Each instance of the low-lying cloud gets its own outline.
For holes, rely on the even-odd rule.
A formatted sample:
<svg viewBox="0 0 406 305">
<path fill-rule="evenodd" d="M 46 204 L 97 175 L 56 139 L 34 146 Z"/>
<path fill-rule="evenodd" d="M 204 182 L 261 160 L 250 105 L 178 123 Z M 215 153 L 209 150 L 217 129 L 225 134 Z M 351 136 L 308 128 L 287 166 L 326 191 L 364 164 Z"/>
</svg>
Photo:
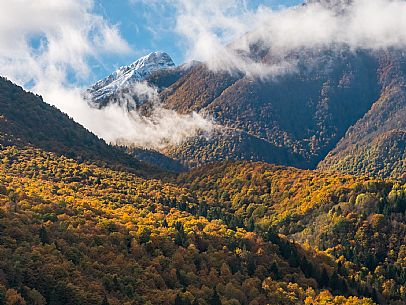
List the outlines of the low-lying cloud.
<svg viewBox="0 0 406 305">
<path fill-rule="evenodd" d="M 126 108 L 119 105 L 112 105 L 101 110 L 91 107 L 83 97 L 84 88 L 74 85 L 86 82 L 91 74 L 89 61 L 99 61 L 102 56 L 109 53 L 116 54 L 133 53 L 126 41 L 121 37 L 117 26 L 109 24 L 104 18 L 93 13 L 94 2 L 90 0 L 14 0 L 0 2 L 0 74 L 42 96 L 46 102 L 54 105 L 90 130 L 110 143 L 128 143 L 150 148 L 160 148 L 168 144 L 177 144 L 187 137 L 191 136 L 202 130 L 208 131 L 213 127 L 210 121 L 195 113 L 188 115 L 182 115 L 160 108 L 156 90 L 143 83 L 135 84 L 128 95 L 120 97 L 124 102 L 133 103 L 132 94 L 146 100 L 155 100 L 151 117 L 143 117 L 135 111 L 128 112 Z"/>
<path fill-rule="evenodd" d="M 121 94 L 119 103 L 113 103 L 101 109 L 97 109 L 89 105 L 88 101 L 83 98 L 83 90 L 80 88 L 47 87 L 47 96 L 50 100 L 57 101 L 63 98 L 63 103 L 55 104 L 69 114 L 74 114 L 74 119 L 99 136 L 109 143 L 137 147 L 150 148 L 159 150 L 171 145 L 177 145 L 189 138 L 199 134 L 209 135 L 216 126 L 211 120 L 195 112 L 185 115 L 179 114 L 175 111 L 162 108 L 155 88 L 149 86 L 144 83 L 138 83 L 130 90 L 131 94 Z M 134 97 L 141 97 L 148 98 L 152 105 L 151 111 L 148 116 L 144 116 L 135 110 L 129 111 L 127 105 L 131 105 L 135 106 L 139 101 L 134 100 Z M 141 90 L 137 92 L 134 90 Z"/>
<path fill-rule="evenodd" d="M 179 114 L 175 111 L 166 109 L 159 107 L 155 108 L 150 116 L 142 116 L 135 111 L 129 112 L 122 111 L 122 108 L 118 108 L 114 106 L 109 106 L 104 110 L 110 114 L 112 110 L 119 116 L 129 118 L 123 122 L 130 122 L 130 124 L 121 127 L 122 131 L 119 138 L 113 135 L 117 145 L 138 146 L 160 150 L 168 146 L 179 145 L 185 140 L 200 134 L 209 135 L 215 127 L 213 123 L 196 112 L 186 115 Z M 138 132 L 133 132 L 135 130 Z"/>
<path fill-rule="evenodd" d="M 275 58 L 281 58 L 290 52 L 303 49 L 319 50 L 324 49 L 335 49 L 344 47 L 354 50 L 358 49 L 379 50 L 391 48 L 402 49 L 406 47 L 406 0 L 360 0 L 310 1 L 305 5 L 288 8 L 279 8 L 275 10 L 266 6 L 250 8 L 245 0 L 180 0 L 174 1 L 168 0 L 171 4 L 176 6 L 178 13 L 176 30 L 188 40 L 188 58 L 204 61 L 214 71 L 224 70 L 233 71 L 237 70 L 253 76 L 271 76 L 293 71 L 296 63 L 284 59 L 272 64 L 254 62 L 249 56 L 245 56 L 249 50 L 250 45 L 260 42 L 263 47 L 268 48 Z"/>
<path fill-rule="evenodd" d="M 200 134 L 209 135 L 216 126 L 209 118 L 195 112 L 188 114 L 180 114 L 173 110 L 162 108 L 160 99 L 157 88 L 150 85 L 144 81 L 142 82 L 137 82 L 127 87 L 125 91 L 116 93 L 114 97 L 114 102 L 99 110 L 94 110 L 97 116 L 95 121 L 102 121 L 107 123 L 108 125 L 95 124 L 91 126 L 92 130 L 97 134 L 102 134 L 105 139 L 111 143 L 133 147 L 138 147 L 151 148 L 159 150 L 169 146 L 181 144 L 186 139 Z M 137 109 L 140 105 L 148 102 L 148 115 L 142 115 Z"/>
</svg>

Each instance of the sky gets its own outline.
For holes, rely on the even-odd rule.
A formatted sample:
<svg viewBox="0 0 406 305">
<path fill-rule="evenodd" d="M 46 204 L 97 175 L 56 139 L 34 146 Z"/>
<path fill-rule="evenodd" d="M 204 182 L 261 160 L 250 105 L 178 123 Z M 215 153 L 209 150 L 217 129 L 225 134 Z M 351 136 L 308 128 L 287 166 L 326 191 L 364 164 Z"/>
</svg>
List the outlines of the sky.
<svg viewBox="0 0 406 305">
<path fill-rule="evenodd" d="M 373 52 L 391 49 L 406 52 L 406 0 L 354 0 L 349 3 L 345 0 L 325 1 L 311 1 L 305 6 L 295 6 L 302 1 L 289 0 L 117 0 L 0 0 L 0 74 L 28 90 L 43 96 L 44 101 L 55 106 L 94 133 L 111 143 L 126 142 L 149 148 L 159 148 L 166 143 L 175 144 L 202 130 L 211 131 L 215 122 L 204 114 L 194 113 L 183 115 L 162 108 L 159 100 L 153 102 L 156 107 L 149 118 L 135 112 L 128 113 L 127 109 L 115 104 L 101 110 L 91 107 L 83 95 L 84 89 L 96 81 L 107 76 L 121 66 L 130 64 L 140 57 L 154 51 L 166 51 L 178 65 L 193 60 L 203 61 L 212 72 L 242 73 L 250 78 L 275 79 L 288 73 L 296 73 L 298 64 L 290 54 L 304 49 L 310 51 L 369 50 Z M 259 43 L 272 54 L 272 61 L 264 62 L 254 60 L 250 55 L 250 45 Z M 154 88 L 144 83 L 135 88 L 154 97 L 159 96 Z M 122 106 L 132 97 L 124 96 Z"/>
<path fill-rule="evenodd" d="M 120 106 L 135 102 L 132 96 L 121 96 L 122 103 L 110 105 L 102 109 L 93 108 L 84 97 L 84 90 L 97 81 L 109 75 L 121 66 L 130 64 L 140 57 L 155 51 L 166 51 L 178 65 L 192 60 L 211 61 L 213 51 L 218 51 L 224 56 L 224 46 L 250 30 L 256 14 L 262 7 L 278 9 L 295 4 L 300 1 L 254 0 L 59 0 L 0 0 L 0 74 L 27 90 L 42 96 L 44 101 L 54 106 L 109 143 L 119 143 L 157 149 L 179 143 L 185 139 L 198 133 L 210 134 L 216 123 L 210 118 L 198 113 L 182 114 L 161 107 L 159 99 L 154 101 L 154 108 L 148 117 Z M 148 92 L 148 96 L 157 97 L 157 89 L 141 82 L 132 88 L 135 95 Z M 242 63 L 234 55 L 229 69 Z"/>
<path fill-rule="evenodd" d="M 150 0 L 143 1 L 131 0 L 95 0 L 94 12 L 104 17 L 109 23 L 117 25 L 121 35 L 128 43 L 131 48 L 132 52 L 125 54 L 109 56 L 105 56 L 102 62 L 94 62 L 92 66 L 93 74 L 89 80 L 92 81 L 99 79 L 109 74 L 115 69 L 123 65 L 127 65 L 140 57 L 155 51 L 163 51 L 168 53 L 177 65 L 181 64 L 190 59 L 186 55 L 187 46 L 184 42 L 183 37 L 176 30 L 176 11 L 174 5 L 168 4 L 164 1 Z M 295 5 L 302 3 L 302 0 L 248 0 L 248 5 L 253 11 L 260 6 L 266 6 L 278 9 Z"/>
</svg>

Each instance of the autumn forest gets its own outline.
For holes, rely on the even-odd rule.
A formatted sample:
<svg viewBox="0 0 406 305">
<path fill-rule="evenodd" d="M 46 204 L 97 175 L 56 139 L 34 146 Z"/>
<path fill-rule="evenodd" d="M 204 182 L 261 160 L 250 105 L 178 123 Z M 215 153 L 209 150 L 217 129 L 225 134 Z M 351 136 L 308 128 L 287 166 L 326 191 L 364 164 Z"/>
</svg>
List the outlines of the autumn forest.
<svg viewBox="0 0 406 305">
<path fill-rule="evenodd" d="M 2 78 L 0 94 L 0 161 L 0 305 L 122 304 L 213 305 L 258 305 L 262 304 L 293 305 L 364 305 L 383 304 L 400 305 L 406 303 L 406 184 L 401 180 L 387 180 L 320 171 L 304 170 L 258 162 L 228 161 L 205 165 L 183 173 L 168 172 L 132 159 L 120 149 L 107 144 L 40 99 Z M 43 121 L 52 122 L 53 129 L 44 127 Z M 17 102 L 24 103 L 24 108 L 10 107 Z M 20 109 L 36 115 L 25 115 Z M 59 117 L 54 122 L 49 116 Z"/>
</svg>

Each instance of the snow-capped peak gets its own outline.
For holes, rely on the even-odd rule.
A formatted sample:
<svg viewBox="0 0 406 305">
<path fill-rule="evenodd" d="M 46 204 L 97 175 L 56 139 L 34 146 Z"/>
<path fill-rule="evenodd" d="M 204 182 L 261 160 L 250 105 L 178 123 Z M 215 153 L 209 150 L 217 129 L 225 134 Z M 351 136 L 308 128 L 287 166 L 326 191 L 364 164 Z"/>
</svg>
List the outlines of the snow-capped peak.
<svg viewBox="0 0 406 305">
<path fill-rule="evenodd" d="M 157 70 L 174 67 L 175 65 L 172 60 L 170 56 L 167 53 L 163 52 L 153 52 L 139 59 L 128 67 L 128 68 L 136 70 L 142 73 L 148 73 L 146 74 L 153 72 Z"/>
<path fill-rule="evenodd" d="M 129 65 L 120 68 L 106 78 L 99 81 L 87 90 L 91 94 L 93 102 L 102 99 L 103 99 L 112 95 L 118 91 L 125 88 L 134 83 L 144 81 L 149 76 L 155 72 L 166 69 L 173 68 L 176 66 L 168 54 L 164 52 L 153 52 L 141 58 Z"/>
</svg>

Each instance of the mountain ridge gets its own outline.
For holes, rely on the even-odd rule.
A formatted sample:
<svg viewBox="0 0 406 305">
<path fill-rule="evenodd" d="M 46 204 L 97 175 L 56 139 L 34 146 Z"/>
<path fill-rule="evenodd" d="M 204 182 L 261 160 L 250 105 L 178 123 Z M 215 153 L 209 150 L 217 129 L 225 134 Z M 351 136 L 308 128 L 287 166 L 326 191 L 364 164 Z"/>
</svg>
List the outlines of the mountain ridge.
<svg viewBox="0 0 406 305">
<path fill-rule="evenodd" d="M 358 135 L 357 143 L 362 137 L 366 146 L 370 137 L 380 137 L 382 142 L 389 138 L 380 135 L 380 131 L 389 132 L 393 126 L 404 131 L 404 117 L 402 113 L 406 100 L 402 97 L 404 93 L 404 66 L 402 53 L 394 50 L 386 52 L 361 50 L 356 52 L 345 48 L 341 50 L 304 50 L 286 56 L 296 58 L 299 70 L 271 79 L 258 79 L 249 77 L 241 73 L 216 72 L 210 71 L 204 63 L 196 63 L 185 69 L 181 67 L 176 75 L 169 71 L 170 82 L 160 81 L 165 72 L 158 72 L 146 81 L 153 86 L 159 82 L 160 106 L 185 114 L 195 111 L 211 116 L 227 133 L 214 132 L 214 138 L 208 141 L 203 138 L 189 139 L 179 146 L 166 147 L 161 152 L 189 166 L 221 160 L 243 159 L 257 161 L 263 161 L 302 168 L 336 169 L 355 174 L 367 174 L 367 169 L 350 170 L 351 166 L 344 163 L 352 162 L 350 152 L 348 157 L 344 156 L 346 140 L 354 130 Z M 372 173 L 384 177 L 400 178 L 404 176 L 399 165 L 404 161 L 390 167 L 394 170 L 379 170 Z M 273 55 L 261 48 L 251 48 L 255 58 L 265 64 L 274 62 Z M 147 102 L 141 105 L 138 111 L 147 115 L 151 104 Z M 335 151 L 342 151 L 339 155 L 342 160 L 328 161 Z M 358 160 L 368 158 L 365 151 L 358 154 Z M 377 126 L 384 123 L 385 126 L 374 131 L 368 126 Z M 398 156 L 404 155 L 400 145 Z"/>
</svg>

